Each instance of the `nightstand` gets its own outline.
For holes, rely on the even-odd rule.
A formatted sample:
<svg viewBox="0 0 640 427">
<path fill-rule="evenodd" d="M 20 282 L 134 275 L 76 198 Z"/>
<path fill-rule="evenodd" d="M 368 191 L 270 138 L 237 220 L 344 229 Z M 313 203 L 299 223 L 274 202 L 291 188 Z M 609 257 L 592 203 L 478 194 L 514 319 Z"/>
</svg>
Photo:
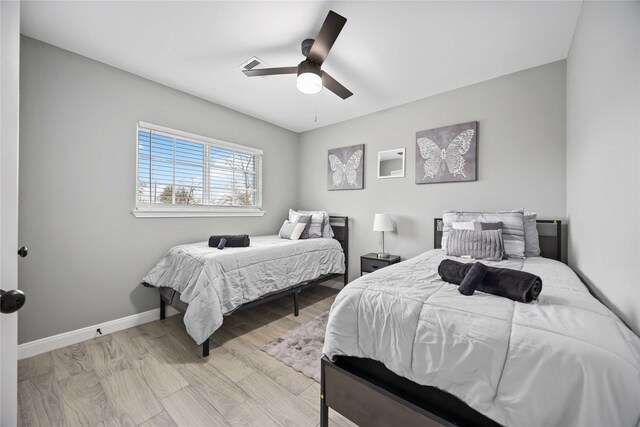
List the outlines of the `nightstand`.
<svg viewBox="0 0 640 427">
<path fill-rule="evenodd" d="M 377 253 L 370 253 L 361 256 L 361 275 L 364 275 L 366 273 L 370 273 L 393 264 L 400 262 L 400 255 L 391 255 L 387 258 L 378 258 Z"/>
</svg>

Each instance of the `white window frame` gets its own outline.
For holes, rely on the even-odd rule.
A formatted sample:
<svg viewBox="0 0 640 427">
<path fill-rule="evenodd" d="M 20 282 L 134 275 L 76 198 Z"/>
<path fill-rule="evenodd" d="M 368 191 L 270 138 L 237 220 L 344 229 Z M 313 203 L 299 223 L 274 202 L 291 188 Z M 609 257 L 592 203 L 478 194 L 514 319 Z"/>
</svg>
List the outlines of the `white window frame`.
<svg viewBox="0 0 640 427">
<path fill-rule="evenodd" d="M 214 217 L 251 216 L 262 216 L 266 213 L 262 209 L 262 163 L 263 151 L 233 143 L 169 128 L 145 122 L 137 122 L 135 139 L 136 143 L 135 151 L 136 155 L 135 180 L 135 202 L 132 214 L 138 218 L 181 217 Z M 139 170 L 139 157 L 138 136 L 140 130 L 150 130 L 155 133 L 164 134 L 173 138 L 177 137 L 188 142 L 205 143 L 218 147 L 230 149 L 239 152 L 256 156 L 256 193 L 257 207 L 189 205 L 178 205 L 143 203 L 138 200 Z M 208 160 L 208 150 L 205 150 L 205 155 Z"/>
</svg>

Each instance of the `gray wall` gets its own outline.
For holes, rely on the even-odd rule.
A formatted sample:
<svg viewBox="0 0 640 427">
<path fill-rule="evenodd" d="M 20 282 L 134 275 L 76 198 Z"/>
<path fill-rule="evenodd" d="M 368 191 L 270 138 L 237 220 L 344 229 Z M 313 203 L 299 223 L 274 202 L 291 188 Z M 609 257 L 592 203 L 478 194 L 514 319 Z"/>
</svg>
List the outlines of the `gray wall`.
<svg viewBox="0 0 640 427">
<path fill-rule="evenodd" d="M 569 263 L 591 287 L 636 333 L 640 333 L 640 76 L 640 2 L 584 2 L 568 57 L 567 74 L 567 207 L 569 222 Z"/>
<path fill-rule="evenodd" d="M 28 258 L 20 261 L 19 282 L 29 301 L 19 313 L 19 339 L 22 343 L 156 308 L 158 304 L 157 291 L 143 288 L 137 284 L 171 245 L 202 240 L 214 233 L 270 234 L 277 232 L 290 207 L 296 207 L 297 134 L 32 39 L 23 37 L 21 41 L 20 176 L 20 242 L 31 249 Z M 138 119 L 145 121 L 258 148 L 264 149 L 263 195 L 265 216 L 252 218 L 137 219 L 130 213 L 135 199 L 135 130 Z"/>
<path fill-rule="evenodd" d="M 502 210 L 520 208 L 538 212 L 542 218 L 564 218 L 566 209 L 565 153 L 566 68 L 563 60 L 446 93 L 359 118 L 304 133 L 300 135 L 299 162 L 303 166 L 299 179 L 299 207 L 306 209 L 324 209 L 332 213 L 350 216 L 352 229 L 350 255 L 352 280 L 359 274 L 359 255 L 380 249 L 380 234 L 372 231 L 374 213 L 390 212 L 398 225 L 396 233 L 386 233 L 386 251 L 409 258 L 433 247 L 433 219 L 447 209 L 486 210 Z M 478 182 L 415 185 L 414 180 L 415 132 L 465 122 L 478 120 Z M 365 190 L 326 191 L 327 149 L 365 143 Z M 377 179 L 377 151 L 403 147 L 407 148 L 406 177 L 398 179 Z"/>
</svg>

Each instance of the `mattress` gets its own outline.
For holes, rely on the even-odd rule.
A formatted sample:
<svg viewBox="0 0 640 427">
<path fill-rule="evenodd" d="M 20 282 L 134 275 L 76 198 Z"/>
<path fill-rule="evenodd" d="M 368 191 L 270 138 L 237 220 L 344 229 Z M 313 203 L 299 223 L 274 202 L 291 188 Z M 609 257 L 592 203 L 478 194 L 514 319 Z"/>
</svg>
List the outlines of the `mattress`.
<svg viewBox="0 0 640 427">
<path fill-rule="evenodd" d="M 539 257 L 485 263 L 492 266 L 511 268 L 530 272 L 543 278 L 543 290 L 537 301 L 526 304 L 479 292 L 471 296 L 460 295 L 457 286 L 441 281 L 436 268 L 445 257 L 443 250 L 432 250 L 410 260 L 390 266 L 352 282 L 338 294 L 330 313 L 323 352 L 334 361 L 337 356 L 350 356 L 380 361 L 391 371 L 418 384 L 436 387 L 455 396 L 480 413 L 503 425 L 534 426 L 583 426 L 596 425 L 636 426 L 640 418 L 640 340 L 609 310 L 591 295 L 575 274 L 563 263 Z"/>
<path fill-rule="evenodd" d="M 172 247 L 157 265 L 143 278 L 143 282 L 155 287 L 167 287 L 179 292 L 181 301 L 187 305 L 184 320 L 187 332 L 199 345 L 221 326 L 224 314 L 231 312 L 241 305 L 271 293 L 329 274 L 342 274 L 345 270 L 345 257 L 340 243 L 334 239 L 324 238 L 297 240 L 280 239 L 276 236 L 251 236 L 251 246 L 244 248 L 226 248 L 222 250 L 208 247 L 208 241 Z"/>
</svg>

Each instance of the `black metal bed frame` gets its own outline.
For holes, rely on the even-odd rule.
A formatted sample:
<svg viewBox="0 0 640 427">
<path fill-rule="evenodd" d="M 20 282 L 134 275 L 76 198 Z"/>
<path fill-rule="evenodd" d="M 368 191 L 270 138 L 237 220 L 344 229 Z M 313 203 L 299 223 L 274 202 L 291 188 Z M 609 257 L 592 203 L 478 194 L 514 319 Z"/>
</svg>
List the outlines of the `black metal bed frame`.
<svg viewBox="0 0 640 427">
<path fill-rule="evenodd" d="M 499 426 L 496 422 L 471 408 L 455 396 L 434 387 L 423 386 L 395 374 L 379 362 L 368 359 L 340 356 L 333 362 L 324 355 L 321 362 L 320 427 L 329 427 L 329 407 L 359 425 L 365 425 L 369 427 L 396 425 L 447 426 L 459 425 L 480 427 L 491 426 Z M 561 260 L 561 220 L 556 220 L 537 220 L 540 239 L 541 255 L 548 258 Z M 442 235 L 442 220 L 437 217 L 434 221 L 434 248 L 439 248 Z M 556 234 L 549 235 L 545 228 L 551 228 Z"/>
<path fill-rule="evenodd" d="M 334 234 L 334 239 L 338 240 L 342 247 L 345 257 L 345 274 L 329 274 L 321 276 L 314 280 L 303 282 L 283 290 L 268 294 L 253 301 L 243 304 L 236 308 L 233 312 L 245 310 L 288 295 L 293 295 L 294 311 L 294 316 L 299 316 L 299 311 L 298 294 L 303 290 L 329 280 L 342 276 L 344 280 L 344 287 L 348 282 L 348 267 L 349 231 L 348 216 L 338 216 L 330 215 L 330 221 Z M 171 301 L 166 300 L 164 296 L 160 292 L 160 320 L 165 319 L 166 315 L 166 305 L 171 305 Z M 203 349 L 202 353 L 203 357 L 207 357 L 209 353 L 210 338 L 207 338 L 202 344 Z M 182 307 L 172 306 L 179 311 L 183 312 Z"/>
</svg>

